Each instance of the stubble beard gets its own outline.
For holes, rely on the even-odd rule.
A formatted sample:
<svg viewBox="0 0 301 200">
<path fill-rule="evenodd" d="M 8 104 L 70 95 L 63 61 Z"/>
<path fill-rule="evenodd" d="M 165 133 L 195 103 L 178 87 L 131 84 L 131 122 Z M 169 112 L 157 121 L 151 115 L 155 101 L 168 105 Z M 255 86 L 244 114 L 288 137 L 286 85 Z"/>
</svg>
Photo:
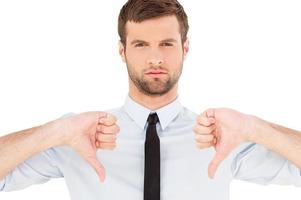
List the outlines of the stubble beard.
<svg viewBox="0 0 301 200">
<path fill-rule="evenodd" d="M 156 78 L 149 78 L 145 77 L 145 74 L 143 70 L 141 75 L 140 75 L 135 71 L 131 69 L 133 69 L 127 61 L 126 65 L 127 63 L 128 74 L 131 80 L 137 88 L 139 91 L 148 96 L 161 96 L 167 93 L 175 86 L 179 79 L 182 72 L 183 61 L 181 64 L 181 66 L 180 70 L 171 74 L 168 72 L 165 76 L 164 74 L 165 77 L 160 78 L 154 77 Z M 161 68 L 159 67 L 159 69 L 163 69 Z"/>
</svg>

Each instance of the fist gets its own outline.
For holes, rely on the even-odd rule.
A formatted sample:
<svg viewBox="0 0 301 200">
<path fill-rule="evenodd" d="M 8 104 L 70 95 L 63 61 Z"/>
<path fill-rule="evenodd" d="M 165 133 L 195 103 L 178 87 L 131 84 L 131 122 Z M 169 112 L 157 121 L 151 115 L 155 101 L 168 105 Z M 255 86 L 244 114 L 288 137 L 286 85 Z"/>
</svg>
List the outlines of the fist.
<svg viewBox="0 0 301 200">
<path fill-rule="evenodd" d="M 196 125 L 194 126 L 195 138 L 197 147 L 201 149 L 207 148 L 211 147 L 215 145 L 217 140 L 216 135 L 216 128 L 215 119 L 212 115 L 211 117 L 208 112 L 204 112 L 196 118 Z"/>
<path fill-rule="evenodd" d="M 97 158 L 96 153 L 98 148 L 105 149 L 111 149 L 115 148 L 116 144 L 116 135 L 119 131 L 119 128 L 116 124 L 116 117 L 110 114 L 103 112 L 87 112 L 79 114 L 73 115 L 65 118 L 59 119 L 47 124 L 45 128 L 49 128 L 52 132 L 57 134 L 63 137 L 60 144 L 69 146 L 72 148 L 93 167 L 99 177 L 100 181 L 104 181 L 105 177 L 105 170 L 102 164 Z"/>
<path fill-rule="evenodd" d="M 117 135 L 118 134 L 120 130 L 118 125 L 116 124 L 117 120 L 116 117 L 110 114 L 106 114 L 105 116 L 100 116 L 98 122 L 96 134 L 96 147 L 102 149 L 112 150 L 116 147 L 116 143 Z"/>
<path fill-rule="evenodd" d="M 215 148 L 216 153 L 208 168 L 208 174 L 210 178 L 213 178 L 216 171 L 220 163 L 241 143 L 250 140 L 248 136 L 252 133 L 253 129 L 253 118 L 250 116 L 230 109 L 224 108 L 220 108 L 216 109 L 208 109 L 196 118 L 196 124 L 194 128 L 196 144 L 198 148 L 202 149 L 211 147 Z"/>
</svg>

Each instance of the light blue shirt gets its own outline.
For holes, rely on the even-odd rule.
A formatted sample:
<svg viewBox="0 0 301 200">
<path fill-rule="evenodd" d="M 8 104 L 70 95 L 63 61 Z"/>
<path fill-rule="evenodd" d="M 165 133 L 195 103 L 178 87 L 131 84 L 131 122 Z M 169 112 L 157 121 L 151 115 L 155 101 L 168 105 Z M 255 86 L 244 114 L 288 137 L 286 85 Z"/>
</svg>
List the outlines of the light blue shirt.
<svg viewBox="0 0 301 200">
<path fill-rule="evenodd" d="M 208 165 L 214 154 L 213 148 L 201 150 L 196 147 L 193 129 L 197 115 L 181 105 L 178 98 L 174 102 L 155 111 L 158 115 L 160 122 L 157 127 L 161 145 L 161 200 L 181 200 L 185 199 L 194 200 L 225 200 L 229 199 L 229 185 L 233 177 L 262 184 L 293 184 L 297 186 L 301 186 L 300 170 L 285 159 L 259 145 L 253 144 L 243 144 L 225 160 L 219 168 L 214 180 L 209 179 L 207 173 Z M 51 148 L 32 157 L 20 165 L 2 180 L 0 182 L 0 191 L 10 191 L 22 189 L 31 185 L 43 183 L 51 179 L 64 177 L 72 200 L 143 200 L 144 160 L 144 143 L 148 116 L 151 111 L 127 97 L 124 105 L 120 108 L 108 111 L 117 117 L 120 130 L 117 141 L 117 147 L 113 151 L 103 150 L 97 150 L 97 156 L 106 169 L 106 179 L 104 183 L 100 183 L 96 174 L 90 166 L 70 148 L 66 146 Z"/>
</svg>

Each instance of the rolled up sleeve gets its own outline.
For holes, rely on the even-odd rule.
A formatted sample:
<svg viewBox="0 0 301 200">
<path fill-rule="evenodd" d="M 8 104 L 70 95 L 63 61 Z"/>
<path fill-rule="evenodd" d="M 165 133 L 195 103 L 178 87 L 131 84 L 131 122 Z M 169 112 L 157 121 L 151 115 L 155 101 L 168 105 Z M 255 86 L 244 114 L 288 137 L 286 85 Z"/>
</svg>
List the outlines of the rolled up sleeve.
<svg viewBox="0 0 301 200">
<path fill-rule="evenodd" d="M 36 155 L 30 158 L 18 166 L 2 180 L 0 182 L 0 191 L 11 191 L 23 189 L 31 185 L 44 183 L 52 178 L 56 178 L 63 177 L 63 174 L 56 163 L 54 158 L 56 153 L 54 149 L 49 149 Z"/>
<path fill-rule="evenodd" d="M 5 183 L 5 178 L 1 180 L 0 181 L 0 191 L 4 191 L 3 190 Z"/>
<path fill-rule="evenodd" d="M 237 154 L 234 159 L 232 165 L 232 171 L 234 178 L 247 181 L 265 185 L 268 184 L 289 185 L 293 185 L 301 187 L 301 173 L 300 169 L 283 157 L 270 150 L 269 150 L 262 146 L 257 144 L 250 144 Z"/>
</svg>

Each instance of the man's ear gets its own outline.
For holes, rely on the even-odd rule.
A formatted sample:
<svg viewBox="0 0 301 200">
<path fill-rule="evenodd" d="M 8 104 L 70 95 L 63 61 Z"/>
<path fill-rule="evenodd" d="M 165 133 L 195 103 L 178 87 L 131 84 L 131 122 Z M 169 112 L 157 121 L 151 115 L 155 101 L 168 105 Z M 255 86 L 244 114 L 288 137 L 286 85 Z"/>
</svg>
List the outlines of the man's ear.
<svg viewBox="0 0 301 200">
<path fill-rule="evenodd" d="M 121 41 L 119 41 L 119 53 L 121 57 L 123 62 L 126 62 L 125 55 L 125 47 Z"/>
<path fill-rule="evenodd" d="M 185 60 L 186 58 L 186 57 L 189 51 L 189 39 L 187 38 L 185 42 L 183 44 L 183 56 Z"/>
</svg>

